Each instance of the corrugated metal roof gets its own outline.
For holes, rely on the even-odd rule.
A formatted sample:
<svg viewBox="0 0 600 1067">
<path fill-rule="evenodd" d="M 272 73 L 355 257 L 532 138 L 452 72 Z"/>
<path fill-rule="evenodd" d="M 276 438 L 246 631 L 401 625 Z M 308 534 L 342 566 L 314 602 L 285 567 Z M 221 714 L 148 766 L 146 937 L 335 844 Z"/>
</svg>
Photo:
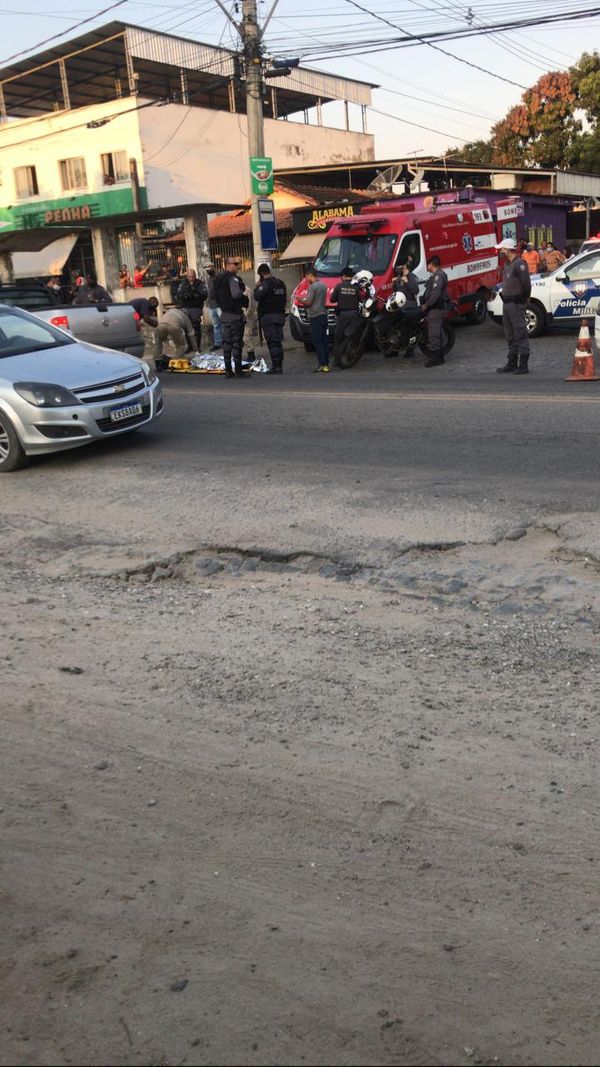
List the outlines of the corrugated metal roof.
<svg viewBox="0 0 600 1067">
<path fill-rule="evenodd" d="M 227 80 L 236 78 L 237 52 L 115 20 L 0 69 L 0 78 L 8 115 L 18 117 L 48 112 L 64 105 L 58 60 L 65 60 L 71 109 L 132 93 L 133 88 L 129 83 L 128 56 L 135 71 L 137 93 L 148 98 L 158 98 L 172 94 L 180 84 L 179 71 L 187 71 L 190 101 L 198 103 L 203 91 L 210 94 L 208 106 L 229 110 Z M 287 77 L 270 78 L 268 84 L 278 89 L 278 111 L 282 117 L 315 105 L 316 101 L 345 100 L 360 104 L 370 104 L 372 86 L 368 83 L 338 77 L 306 68 L 297 68 Z M 238 101 L 238 110 L 243 110 L 243 101 Z M 117 80 L 122 88 L 116 90 Z"/>
<path fill-rule="evenodd" d="M 128 27 L 126 31 L 126 42 L 132 57 L 188 70 L 207 71 L 216 76 L 234 77 L 233 55 L 230 51 L 137 27 Z"/>
</svg>

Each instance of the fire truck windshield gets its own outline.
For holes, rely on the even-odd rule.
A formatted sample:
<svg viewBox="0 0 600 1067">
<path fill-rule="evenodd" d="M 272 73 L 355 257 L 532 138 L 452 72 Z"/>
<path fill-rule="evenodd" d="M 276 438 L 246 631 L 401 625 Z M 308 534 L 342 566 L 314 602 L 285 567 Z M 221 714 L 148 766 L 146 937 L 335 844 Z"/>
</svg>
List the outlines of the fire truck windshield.
<svg viewBox="0 0 600 1067">
<path fill-rule="evenodd" d="M 370 270 L 375 276 L 385 272 L 388 266 L 398 239 L 396 234 L 379 235 L 369 234 L 326 238 L 314 263 L 315 269 L 319 275 L 333 277 L 340 276 L 342 269 L 348 267 L 354 272 L 361 270 Z"/>
</svg>

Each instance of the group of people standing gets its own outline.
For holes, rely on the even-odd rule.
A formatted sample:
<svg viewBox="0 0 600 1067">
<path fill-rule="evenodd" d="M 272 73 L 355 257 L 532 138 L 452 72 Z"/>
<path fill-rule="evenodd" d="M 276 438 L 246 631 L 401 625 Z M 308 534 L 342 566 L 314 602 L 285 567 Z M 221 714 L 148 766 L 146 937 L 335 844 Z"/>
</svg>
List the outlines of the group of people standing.
<svg viewBox="0 0 600 1067">
<path fill-rule="evenodd" d="M 202 322 L 205 303 L 208 307 L 213 327 L 213 342 L 210 352 L 223 351 L 226 378 L 243 378 L 242 356 L 246 319 L 245 312 L 250 303 L 249 293 L 239 273 L 241 261 L 234 257 L 226 259 L 223 270 L 217 272 L 212 262 L 205 266 L 207 282 L 200 280 L 193 269 L 188 270 L 178 286 L 176 305 L 167 309 L 158 321 L 158 298 L 133 298 L 130 303 L 143 321 L 156 330 L 156 337 L 161 350 L 165 340 L 172 340 L 178 352 L 200 353 L 202 346 Z M 283 330 L 286 316 L 287 290 L 283 281 L 274 275 L 267 264 L 261 264 L 258 269 L 258 282 L 254 290 L 254 298 L 258 309 L 259 325 L 268 348 L 272 364 L 268 373 L 281 375 L 283 368 Z"/>
<path fill-rule="evenodd" d="M 530 274 L 550 273 L 558 269 L 566 260 L 566 255 L 554 246 L 552 242 L 543 241 L 537 250 L 532 242 L 521 241 L 518 248 L 521 257 L 526 264 Z"/>
<path fill-rule="evenodd" d="M 448 275 L 443 271 L 439 256 L 432 256 L 427 262 L 429 276 L 419 303 L 419 281 L 413 271 L 411 258 L 397 265 L 393 291 L 402 293 L 405 299 L 402 314 L 416 319 L 425 318 L 427 323 L 429 353 L 425 362 L 426 367 L 439 366 L 445 362 L 443 350 L 443 322 L 452 303 L 448 293 Z M 307 310 L 312 340 L 316 350 L 318 362 L 314 372 L 329 373 L 330 350 L 328 337 L 327 296 L 327 287 L 318 277 L 312 266 L 305 275 L 310 286 L 304 296 L 296 298 Z M 346 266 L 341 273 L 341 280 L 333 289 L 329 300 L 336 310 L 336 327 L 334 337 L 334 347 L 341 344 L 346 333 L 352 326 L 368 293 L 359 273 L 355 274 L 352 268 Z"/>
</svg>

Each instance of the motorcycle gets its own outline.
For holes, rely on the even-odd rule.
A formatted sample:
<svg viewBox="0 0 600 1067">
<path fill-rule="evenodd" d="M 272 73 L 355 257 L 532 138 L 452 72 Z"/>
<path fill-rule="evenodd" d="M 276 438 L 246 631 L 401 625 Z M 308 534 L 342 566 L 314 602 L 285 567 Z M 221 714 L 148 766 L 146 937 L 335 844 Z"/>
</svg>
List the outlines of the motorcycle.
<svg viewBox="0 0 600 1067">
<path fill-rule="evenodd" d="M 405 299 L 402 293 L 393 293 L 386 303 L 384 311 L 378 311 L 376 298 L 370 296 L 361 306 L 354 321 L 349 324 L 341 341 L 334 353 L 335 364 L 341 369 L 347 369 L 355 365 L 367 349 L 377 346 L 385 357 L 398 355 L 402 352 L 408 356 L 417 345 L 426 357 L 432 354 L 428 346 L 427 322 L 420 309 L 404 310 Z M 455 332 L 449 322 L 443 322 L 443 356 L 451 351 L 455 343 Z"/>
</svg>

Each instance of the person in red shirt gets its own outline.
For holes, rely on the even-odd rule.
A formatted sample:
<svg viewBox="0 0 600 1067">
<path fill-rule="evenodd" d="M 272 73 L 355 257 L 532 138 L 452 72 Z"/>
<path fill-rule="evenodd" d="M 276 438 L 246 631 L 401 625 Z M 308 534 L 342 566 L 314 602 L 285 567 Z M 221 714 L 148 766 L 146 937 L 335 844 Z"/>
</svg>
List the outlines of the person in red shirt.
<svg viewBox="0 0 600 1067">
<path fill-rule="evenodd" d="M 142 287 L 145 283 L 145 277 L 150 268 L 150 264 L 143 268 L 141 264 L 137 264 L 134 273 L 134 278 L 133 283 L 136 288 Z"/>
</svg>

